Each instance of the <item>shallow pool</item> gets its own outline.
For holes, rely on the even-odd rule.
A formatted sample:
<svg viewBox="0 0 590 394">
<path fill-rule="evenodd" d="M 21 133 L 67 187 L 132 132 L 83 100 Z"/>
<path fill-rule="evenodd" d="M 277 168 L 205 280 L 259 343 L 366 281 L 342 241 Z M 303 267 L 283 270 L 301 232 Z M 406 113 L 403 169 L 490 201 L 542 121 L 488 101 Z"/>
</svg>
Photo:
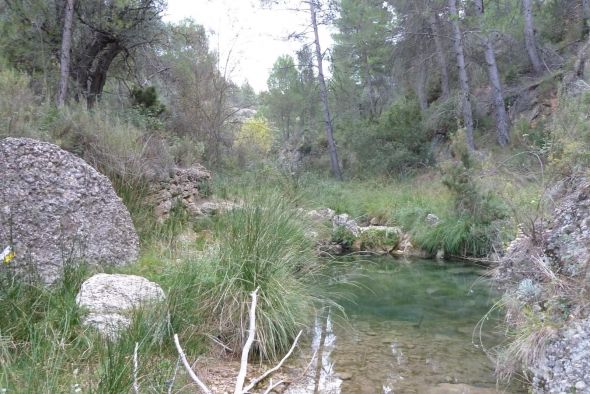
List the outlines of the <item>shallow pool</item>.
<svg viewBox="0 0 590 394">
<path fill-rule="evenodd" d="M 498 297 L 483 277 L 485 270 L 472 265 L 455 262 L 439 263 L 425 260 L 401 261 L 389 257 L 351 260 L 334 268 L 337 292 L 342 295 L 339 299 L 347 318 L 342 318 L 340 312 L 327 308 L 315 319 L 313 340 L 309 352 L 304 352 L 310 360 L 315 355 L 308 369 L 307 378 L 288 389 L 290 393 L 474 393 L 521 392 L 516 387 L 497 389 L 492 364 L 485 351 L 499 343 L 498 327 L 499 315 L 492 313 L 480 324 Z"/>
</svg>

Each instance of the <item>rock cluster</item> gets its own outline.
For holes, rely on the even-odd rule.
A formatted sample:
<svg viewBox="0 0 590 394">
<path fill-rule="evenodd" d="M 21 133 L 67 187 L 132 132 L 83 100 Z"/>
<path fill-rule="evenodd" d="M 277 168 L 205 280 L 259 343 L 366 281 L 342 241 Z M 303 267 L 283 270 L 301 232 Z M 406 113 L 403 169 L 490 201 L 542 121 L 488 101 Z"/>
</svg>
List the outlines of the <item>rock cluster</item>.
<svg viewBox="0 0 590 394">
<path fill-rule="evenodd" d="M 319 239 L 317 249 L 320 256 L 331 256 L 343 253 L 346 249 L 358 252 L 368 252 L 376 254 L 389 254 L 406 257 L 426 257 L 425 253 L 413 245 L 409 234 L 404 234 L 402 230 L 398 227 L 380 225 L 381 221 L 377 218 L 372 218 L 365 227 L 345 213 L 337 215 L 334 210 L 327 208 L 316 209 L 304 213 L 315 223 L 330 223 L 332 228 L 332 234 L 345 239 L 331 241 Z M 431 225 L 437 225 L 439 219 L 431 213 L 426 221 Z"/>
<path fill-rule="evenodd" d="M 139 250 L 139 240 L 128 211 L 114 190 L 110 181 L 81 159 L 55 145 L 25 138 L 5 138 L 0 141 L 0 249 L 10 245 L 17 254 L 11 265 L 18 270 L 32 270 L 46 285 L 54 282 L 62 273 L 64 264 L 81 261 L 93 264 L 122 265 L 136 261 Z"/>
<path fill-rule="evenodd" d="M 141 308 L 149 307 L 165 299 L 165 294 L 159 285 L 142 277 L 133 275 L 120 275 L 98 274 L 93 276 L 84 282 L 76 298 L 77 305 L 88 312 L 83 319 L 83 324 L 94 328 L 107 337 L 113 339 L 117 337 L 120 331 L 130 326 L 133 312 Z"/>
<path fill-rule="evenodd" d="M 148 198 L 149 202 L 155 207 L 155 214 L 160 222 L 168 218 L 173 208 L 179 204 L 185 208 L 191 215 L 203 215 L 202 211 L 199 205 L 202 199 L 207 196 L 211 177 L 211 173 L 199 164 L 189 168 L 175 168 L 170 171 L 169 176 L 162 179 L 154 180 L 150 181 L 150 194 Z"/>
<path fill-rule="evenodd" d="M 585 393 L 590 391 L 590 318 L 575 323 L 560 332 L 559 336 L 550 343 L 545 352 L 545 356 L 537 366 L 533 369 L 534 373 L 533 386 L 534 391 L 540 393 Z"/>
<path fill-rule="evenodd" d="M 590 392 L 590 320 L 588 308 L 581 306 L 575 296 L 584 288 L 575 283 L 587 283 L 590 275 L 590 183 L 584 178 L 572 178 L 562 182 L 552 190 L 551 200 L 556 202 L 552 215 L 545 223 L 537 223 L 534 232 L 530 229 L 521 231 L 508 248 L 496 271 L 496 279 L 509 295 L 519 303 L 521 309 L 530 310 L 538 314 L 538 319 L 552 319 L 549 327 L 553 333 L 549 338 L 543 354 L 531 368 L 534 375 L 533 391 L 539 393 Z M 570 284 L 564 287 L 557 286 L 555 281 Z M 573 286 L 573 293 L 568 289 Z M 555 300 L 560 300 L 558 305 Z"/>
</svg>

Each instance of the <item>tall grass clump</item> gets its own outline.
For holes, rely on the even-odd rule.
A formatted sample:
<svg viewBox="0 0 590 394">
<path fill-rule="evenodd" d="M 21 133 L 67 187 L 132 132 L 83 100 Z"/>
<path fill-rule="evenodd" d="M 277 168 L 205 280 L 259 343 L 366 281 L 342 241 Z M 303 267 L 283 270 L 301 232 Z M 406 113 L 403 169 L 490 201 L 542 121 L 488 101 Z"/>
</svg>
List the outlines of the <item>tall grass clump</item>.
<svg viewBox="0 0 590 394">
<path fill-rule="evenodd" d="M 236 353 L 240 350 L 247 336 L 250 293 L 259 287 L 256 313 L 257 325 L 256 329 L 257 343 L 254 348 L 261 358 L 272 359 L 287 351 L 298 331 L 308 323 L 315 302 L 319 300 L 317 288 L 318 284 L 319 264 L 313 252 L 313 246 L 305 232 L 305 226 L 298 218 L 299 214 L 276 193 L 254 198 L 240 207 L 219 217 L 215 230 L 218 243 L 200 258 L 179 269 L 177 274 L 183 299 L 176 306 L 174 315 L 195 314 L 186 308 L 193 306 L 198 308 L 202 317 L 208 324 L 213 334 L 219 337 Z M 191 302 L 185 303 L 186 297 L 199 301 L 198 307 Z"/>
</svg>

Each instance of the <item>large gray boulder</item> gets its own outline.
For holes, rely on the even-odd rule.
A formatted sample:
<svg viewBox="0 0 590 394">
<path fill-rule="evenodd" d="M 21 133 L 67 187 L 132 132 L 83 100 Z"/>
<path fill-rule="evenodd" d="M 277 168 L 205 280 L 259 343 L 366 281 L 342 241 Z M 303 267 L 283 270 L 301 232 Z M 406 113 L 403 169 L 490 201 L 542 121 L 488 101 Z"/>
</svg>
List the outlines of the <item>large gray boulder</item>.
<svg viewBox="0 0 590 394">
<path fill-rule="evenodd" d="M 151 307 L 165 299 L 165 293 L 159 285 L 140 276 L 115 274 L 96 274 L 84 282 L 76 298 L 77 304 L 87 312 L 82 321 L 84 325 L 93 327 L 108 338 L 115 339 L 121 331 L 129 327 L 132 321 L 132 314 L 139 309 Z"/>
<path fill-rule="evenodd" d="M 0 141 L 0 248 L 11 244 L 17 254 L 12 263 L 17 269 L 32 268 L 46 285 L 54 282 L 61 274 L 64 264 L 82 261 L 92 264 L 124 265 L 136 261 L 139 250 L 139 241 L 129 213 L 107 178 L 78 157 L 61 149 L 55 145 L 25 138 L 5 138 Z"/>
</svg>

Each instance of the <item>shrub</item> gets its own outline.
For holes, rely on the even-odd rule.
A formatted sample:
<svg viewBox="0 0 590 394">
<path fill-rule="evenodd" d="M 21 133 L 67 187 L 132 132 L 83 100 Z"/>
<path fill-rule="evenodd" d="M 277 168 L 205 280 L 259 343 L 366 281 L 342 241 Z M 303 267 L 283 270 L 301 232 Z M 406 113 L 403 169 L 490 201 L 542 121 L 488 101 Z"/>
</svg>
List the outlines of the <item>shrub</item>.
<svg viewBox="0 0 590 394">
<path fill-rule="evenodd" d="M 220 216 L 217 223 L 216 235 L 219 242 L 199 259 L 185 262 L 183 266 L 173 270 L 169 279 L 175 288 L 171 296 L 178 300 L 175 306 L 177 320 L 172 324 L 185 329 L 198 323 L 191 320 L 190 316 L 198 316 L 210 324 L 214 333 L 236 352 L 240 350 L 247 335 L 248 307 L 251 292 L 259 287 L 259 298 L 257 310 L 257 341 L 255 350 L 261 357 L 275 359 L 279 354 L 288 350 L 298 330 L 307 324 L 315 301 L 320 299 L 316 290 L 319 266 L 310 241 L 305 234 L 305 227 L 298 219 L 298 214 L 277 194 L 256 198 L 242 207 Z"/>
<path fill-rule="evenodd" d="M 399 233 L 395 231 L 379 229 L 370 229 L 361 233 L 359 240 L 362 246 L 362 250 L 376 250 L 386 248 L 395 248 L 398 244 L 399 240 Z"/>
<path fill-rule="evenodd" d="M 356 155 L 359 163 L 362 164 L 362 171 L 373 174 L 392 175 L 408 175 L 419 167 L 431 164 L 430 145 L 429 141 L 430 135 L 423 129 L 421 124 L 422 118 L 419 106 L 415 99 L 409 98 L 404 98 L 395 102 L 381 117 L 377 123 L 359 124 L 356 129 L 363 129 L 361 133 L 357 130 L 348 136 L 349 144 Z"/>
</svg>

